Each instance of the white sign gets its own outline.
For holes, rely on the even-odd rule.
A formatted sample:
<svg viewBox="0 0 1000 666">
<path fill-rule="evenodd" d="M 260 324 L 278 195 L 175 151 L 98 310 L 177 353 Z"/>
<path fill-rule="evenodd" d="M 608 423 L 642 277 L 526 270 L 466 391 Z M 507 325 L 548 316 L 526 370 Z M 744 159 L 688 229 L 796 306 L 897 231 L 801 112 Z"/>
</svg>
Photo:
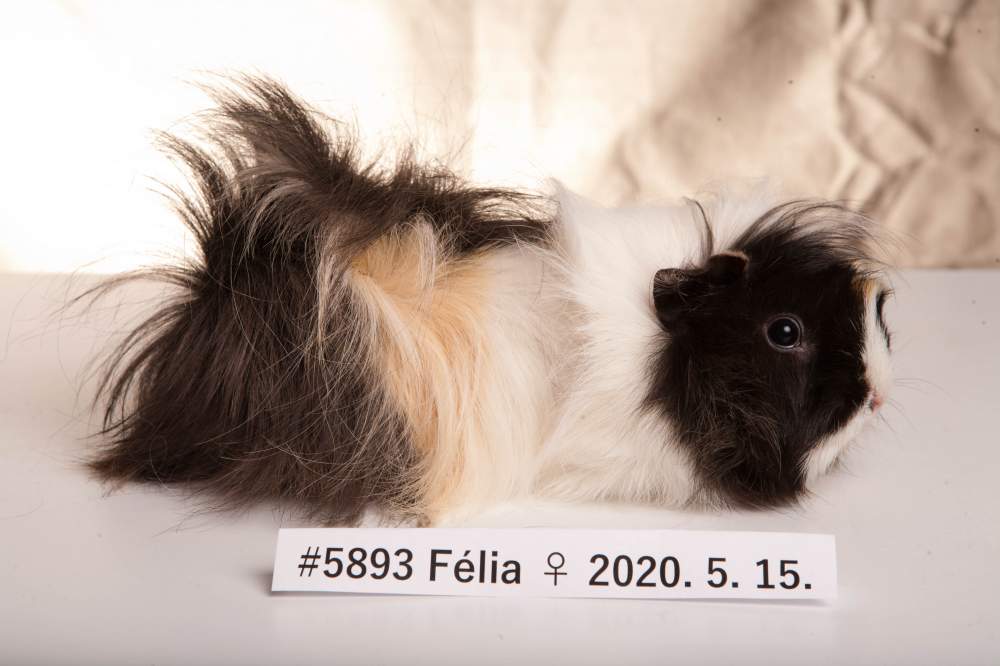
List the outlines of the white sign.
<svg viewBox="0 0 1000 666">
<path fill-rule="evenodd" d="M 568 529 L 440 529 L 418 528 L 388 529 L 279 529 L 272 590 L 375 594 L 630 598 L 821 599 L 835 599 L 837 588 L 835 543 L 833 535 L 787 533 L 666 530 Z"/>
</svg>

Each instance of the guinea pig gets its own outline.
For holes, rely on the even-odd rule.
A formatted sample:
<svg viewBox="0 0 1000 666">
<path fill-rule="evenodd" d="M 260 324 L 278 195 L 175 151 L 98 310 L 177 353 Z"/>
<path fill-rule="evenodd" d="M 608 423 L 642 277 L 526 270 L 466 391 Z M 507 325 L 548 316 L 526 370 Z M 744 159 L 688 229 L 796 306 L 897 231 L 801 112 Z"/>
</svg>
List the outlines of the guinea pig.
<svg viewBox="0 0 1000 666">
<path fill-rule="evenodd" d="M 209 495 L 222 506 L 294 500 L 313 518 L 327 524 L 354 523 L 366 508 L 425 525 L 525 496 L 657 503 L 674 507 L 770 507 L 795 502 L 830 468 L 882 403 L 890 384 L 889 335 L 882 309 L 890 290 L 878 252 L 879 229 L 865 217 L 833 202 L 801 201 L 777 204 L 754 192 L 705 197 L 666 207 L 604 209 L 560 188 L 552 196 L 471 185 L 444 168 L 419 164 L 409 153 L 390 166 L 362 159 L 353 133 L 317 114 L 272 79 L 248 78 L 213 92 L 218 109 L 203 121 L 199 143 L 165 135 L 164 146 L 190 171 L 193 188 L 174 190 L 177 210 L 198 244 L 197 258 L 139 274 L 171 283 L 174 293 L 112 351 L 97 397 L 104 403 L 103 443 L 91 467 L 105 481 L 175 483 Z"/>
</svg>

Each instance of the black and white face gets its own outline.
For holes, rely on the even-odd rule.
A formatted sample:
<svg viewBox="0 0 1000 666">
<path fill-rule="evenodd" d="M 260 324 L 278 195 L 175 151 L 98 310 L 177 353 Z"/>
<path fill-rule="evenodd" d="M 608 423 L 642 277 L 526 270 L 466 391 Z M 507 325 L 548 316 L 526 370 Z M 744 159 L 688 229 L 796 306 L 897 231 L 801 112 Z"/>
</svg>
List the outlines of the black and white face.
<svg viewBox="0 0 1000 666">
<path fill-rule="evenodd" d="M 665 336 L 648 402 L 670 419 L 679 442 L 692 461 L 701 497 L 735 506 L 769 507 L 797 500 L 812 480 L 827 471 L 885 400 L 891 377 L 889 362 L 890 336 L 883 317 L 885 300 L 890 293 L 879 273 L 860 268 L 866 259 L 851 247 L 855 238 L 835 227 L 797 226 L 790 220 L 755 225 L 732 245 L 732 250 L 711 256 L 700 268 L 660 270 L 654 281 L 653 302 Z"/>
</svg>

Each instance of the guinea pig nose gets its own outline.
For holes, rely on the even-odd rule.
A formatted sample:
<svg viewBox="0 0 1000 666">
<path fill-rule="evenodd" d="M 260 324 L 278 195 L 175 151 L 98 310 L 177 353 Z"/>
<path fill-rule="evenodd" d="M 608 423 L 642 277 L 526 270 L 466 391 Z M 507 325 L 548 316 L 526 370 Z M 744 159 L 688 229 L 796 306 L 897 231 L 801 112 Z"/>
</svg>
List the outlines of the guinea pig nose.
<svg viewBox="0 0 1000 666">
<path fill-rule="evenodd" d="M 869 401 L 869 406 L 872 411 L 879 409 L 883 404 L 883 400 L 882 396 L 877 393 L 873 393 L 871 398 Z"/>
</svg>

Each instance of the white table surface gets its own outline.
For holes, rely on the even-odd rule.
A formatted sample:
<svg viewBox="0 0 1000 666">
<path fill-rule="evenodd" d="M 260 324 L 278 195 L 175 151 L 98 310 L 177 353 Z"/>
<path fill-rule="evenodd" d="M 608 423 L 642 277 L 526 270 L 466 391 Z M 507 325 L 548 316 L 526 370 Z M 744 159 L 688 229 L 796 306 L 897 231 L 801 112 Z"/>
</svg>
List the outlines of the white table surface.
<svg viewBox="0 0 1000 666">
<path fill-rule="evenodd" d="M 833 603 L 382 597 L 269 593 L 276 528 L 301 525 L 266 506 L 240 516 L 196 513 L 189 500 L 158 488 L 131 487 L 109 496 L 79 467 L 95 422 L 89 411 L 90 385 L 83 380 L 85 365 L 123 324 L 126 311 L 104 306 L 83 317 L 55 313 L 68 291 L 89 283 L 85 277 L 0 275 L 0 664 L 330 663 L 481 664 L 733 663 L 750 664 L 852 663 L 1000 663 L 1000 489 L 1000 433 L 1000 272 L 904 271 L 888 315 L 895 333 L 898 382 L 883 423 L 851 452 L 848 469 L 824 480 L 813 500 L 791 511 L 710 515 L 621 506 L 512 508 L 479 520 L 478 525 L 726 529 L 825 532 L 837 535 L 841 596 Z M 128 291 L 135 302 L 152 292 Z"/>
</svg>

